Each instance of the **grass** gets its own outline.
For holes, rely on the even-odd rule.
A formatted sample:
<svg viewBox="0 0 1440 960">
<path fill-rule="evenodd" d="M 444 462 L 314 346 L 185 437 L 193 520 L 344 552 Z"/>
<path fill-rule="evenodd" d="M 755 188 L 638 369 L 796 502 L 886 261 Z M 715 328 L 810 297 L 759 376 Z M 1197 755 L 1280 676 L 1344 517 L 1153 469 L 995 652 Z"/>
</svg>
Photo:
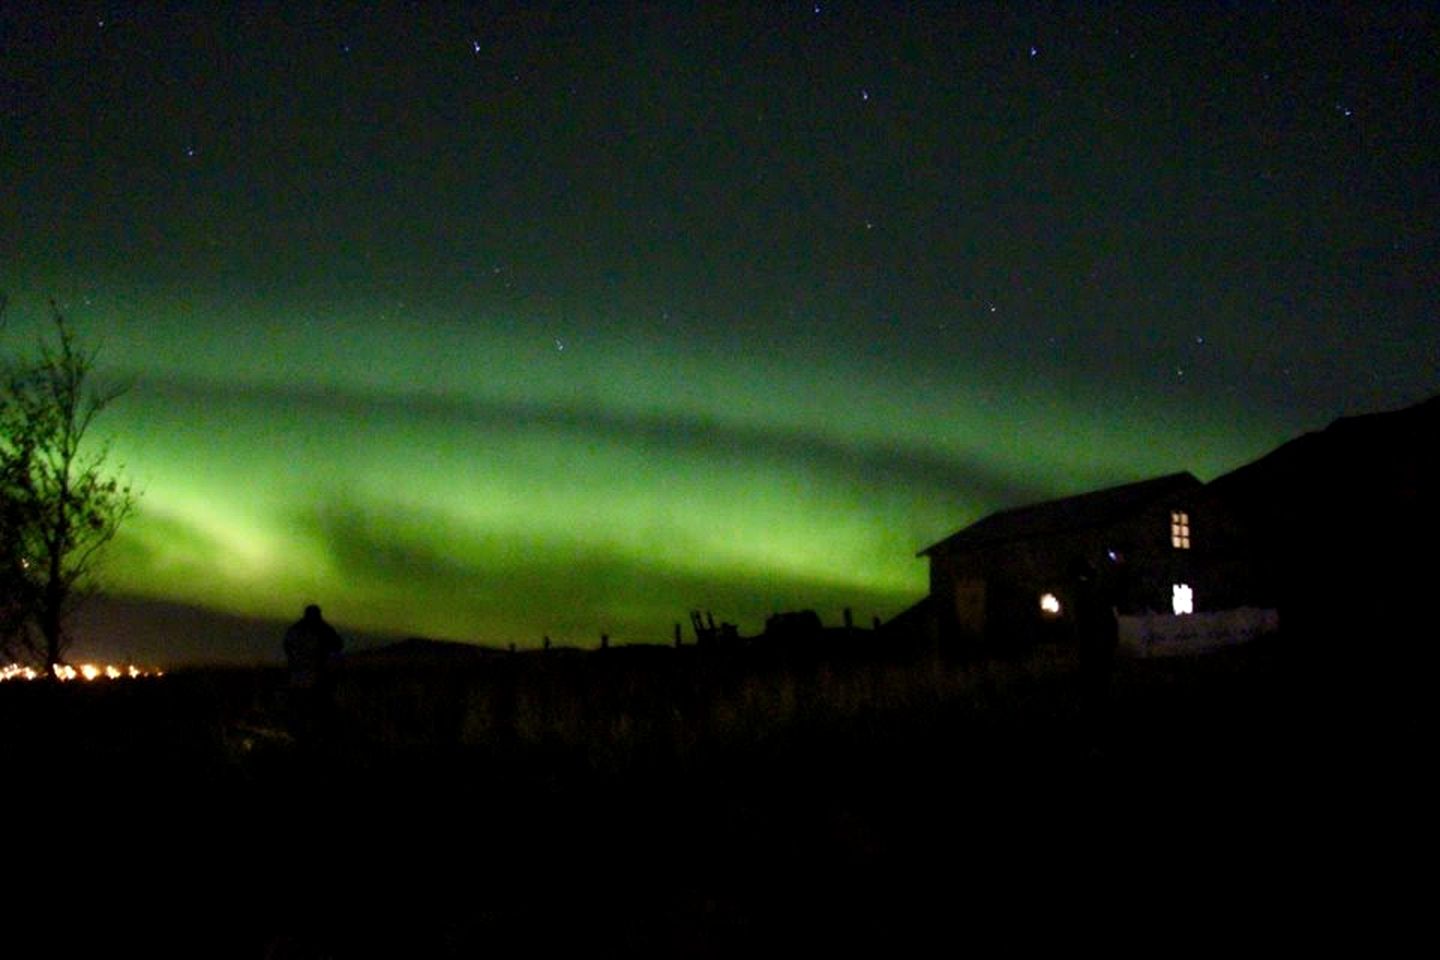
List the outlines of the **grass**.
<svg viewBox="0 0 1440 960">
<path fill-rule="evenodd" d="M 278 670 L 183 671 L 155 680 L 103 687 L 12 685 L 0 690 L 0 749 L 19 777 L 8 791 L 12 813 L 62 830 L 67 891 L 95 888 L 98 874 L 125 888 L 136 849 L 96 857 L 85 830 L 145 838 L 150 898 L 163 916 L 183 911 L 205 919 L 207 955 L 368 956 L 577 951 L 590 955 L 727 955 L 773 949 L 920 952 L 937 936 L 1021 946 L 1072 926 L 1114 912 L 1169 910 L 1208 890 L 1231 899 L 1311 886 L 1334 871 L 1317 868 L 1316 828 L 1339 841 L 1390 785 L 1354 782 L 1365 736 L 1334 714 L 1340 701 L 1298 646 L 1280 640 L 1200 658 L 1118 662 L 1104 704 L 1083 701 L 1073 657 L 1052 648 L 1015 661 L 963 662 L 918 652 L 792 650 L 713 656 L 692 649 L 505 656 L 461 667 L 347 669 L 337 691 L 336 733 L 321 747 L 296 742 L 285 729 L 283 677 Z M 1372 801 L 1349 809 L 1341 796 Z"/>
</svg>

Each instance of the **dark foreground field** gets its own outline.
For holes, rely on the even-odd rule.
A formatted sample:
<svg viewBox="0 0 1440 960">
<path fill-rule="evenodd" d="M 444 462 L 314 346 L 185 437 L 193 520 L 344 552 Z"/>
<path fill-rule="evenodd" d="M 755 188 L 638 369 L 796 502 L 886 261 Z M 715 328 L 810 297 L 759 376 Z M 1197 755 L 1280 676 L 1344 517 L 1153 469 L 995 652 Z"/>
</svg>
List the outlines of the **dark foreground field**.
<svg viewBox="0 0 1440 960">
<path fill-rule="evenodd" d="M 288 736 L 278 671 L 190 671 L 154 680 L 101 686 L 7 684 L 0 692 L 7 901 L 19 957 L 124 953 L 247 957 L 857 954 L 1020 953 L 1043 947 L 1170 952 L 1207 943 L 1256 949 L 1330 945 L 1384 947 L 1419 920 L 1422 885 L 1404 879 L 1430 847 L 1423 685 L 1402 665 L 1317 656 L 1284 639 L 1194 659 L 1118 662 L 1105 700 L 1083 699 L 1076 664 L 1062 651 L 1042 651 L 1022 661 L 967 665 L 929 656 L 797 653 L 702 659 L 696 651 L 629 650 L 351 666 L 341 681 L 333 727 L 321 743 L 305 745 Z"/>
</svg>

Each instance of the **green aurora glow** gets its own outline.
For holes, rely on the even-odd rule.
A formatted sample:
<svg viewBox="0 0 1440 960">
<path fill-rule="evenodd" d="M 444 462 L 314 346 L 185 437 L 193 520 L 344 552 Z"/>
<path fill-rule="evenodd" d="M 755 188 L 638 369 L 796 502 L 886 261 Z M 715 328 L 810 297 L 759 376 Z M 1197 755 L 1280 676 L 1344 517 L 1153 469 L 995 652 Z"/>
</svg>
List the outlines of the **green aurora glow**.
<svg viewBox="0 0 1440 960">
<path fill-rule="evenodd" d="M 104 583 L 139 620 L 191 625 L 190 608 L 287 621 L 312 600 L 344 629 L 516 644 L 663 641 L 697 607 L 754 632 L 778 609 L 890 617 L 923 596 L 927 571 L 915 551 L 1000 507 L 1185 469 L 1207 480 L 1341 415 L 1405 406 L 1435 393 L 1440 360 L 1438 100 L 1440 18 L 1428 12 L 1221 8 L 1176 16 L 1148 5 L 905 8 L 888 4 L 355 6 L 296 3 L 273 10 L 226 4 L 139 5 L 105 17 L 17 3 L 0 14 L 0 288 L 13 298 L 0 346 L 23 352 L 43 331 L 50 296 L 100 354 L 100 374 L 131 389 L 98 425 L 144 497 L 112 549 Z M 168 640 L 179 657 L 205 660 L 207 637 Z"/>
<path fill-rule="evenodd" d="M 141 512 L 115 544 L 107 575 L 116 592 L 268 618 L 288 617 L 304 599 L 320 598 L 348 627 L 531 646 L 544 635 L 589 645 L 605 631 L 618 641 L 663 641 L 690 608 L 710 609 L 752 631 L 773 611 L 814 606 L 832 623 L 847 605 L 862 619 L 891 616 L 923 594 L 925 573 L 915 550 L 999 505 L 1185 467 L 1210 475 L 1263 451 L 1272 436 L 1237 432 L 1234 421 L 1136 402 L 1125 417 L 1123 399 L 1023 388 L 983 366 L 922 387 L 900 363 L 815 366 L 776 354 L 741 366 L 687 347 L 663 352 L 622 342 L 527 342 L 519 336 L 421 323 L 402 335 L 393 324 L 281 328 L 283 339 L 238 320 L 186 328 L 185 315 L 166 323 L 166 303 L 139 304 L 102 325 L 93 314 L 76 316 L 89 341 L 102 343 L 102 373 L 131 385 L 108 422 L 116 456 L 144 492 Z"/>
</svg>

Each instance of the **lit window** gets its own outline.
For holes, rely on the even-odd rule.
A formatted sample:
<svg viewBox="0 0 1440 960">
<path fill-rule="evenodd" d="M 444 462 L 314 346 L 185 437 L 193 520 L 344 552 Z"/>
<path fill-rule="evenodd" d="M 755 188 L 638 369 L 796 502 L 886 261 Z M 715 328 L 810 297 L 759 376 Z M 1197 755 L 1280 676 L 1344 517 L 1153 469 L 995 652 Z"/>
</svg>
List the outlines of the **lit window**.
<svg viewBox="0 0 1440 960">
<path fill-rule="evenodd" d="M 1040 606 L 1042 613 L 1048 616 L 1059 616 L 1061 609 L 1061 605 L 1055 594 L 1046 592 L 1040 598 Z"/>
<path fill-rule="evenodd" d="M 1188 584 L 1174 584 L 1172 588 L 1172 604 L 1173 612 L 1177 615 L 1194 614 L 1193 589 Z"/>
<path fill-rule="evenodd" d="M 1172 546 L 1176 549 L 1190 549 L 1190 525 L 1188 513 L 1181 511 L 1171 511 L 1171 534 Z"/>
</svg>

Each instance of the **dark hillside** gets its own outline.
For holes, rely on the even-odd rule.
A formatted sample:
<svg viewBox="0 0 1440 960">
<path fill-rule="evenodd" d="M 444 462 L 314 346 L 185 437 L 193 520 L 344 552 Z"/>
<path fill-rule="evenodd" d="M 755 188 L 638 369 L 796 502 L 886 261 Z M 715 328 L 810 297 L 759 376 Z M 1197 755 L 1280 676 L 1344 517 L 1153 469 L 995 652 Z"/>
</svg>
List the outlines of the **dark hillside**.
<svg viewBox="0 0 1440 960">
<path fill-rule="evenodd" d="M 1364 643 L 1367 636 L 1401 643 L 1433 631 L 1427 603 L 1438 567 L 1434 550 L 1440 542 L 1440 515 L 1433 500 L 1440 487 L 1440 396 L 1404 410 L 1339 419 L 1324 430 L 1297 438 L 1261 459 L 1214 480 L 1210 486 L 1236 508 L 1255 531 L 1280 590 L 1283 623 L 1318 640 L 1349 644 Z"/>
</svg>

